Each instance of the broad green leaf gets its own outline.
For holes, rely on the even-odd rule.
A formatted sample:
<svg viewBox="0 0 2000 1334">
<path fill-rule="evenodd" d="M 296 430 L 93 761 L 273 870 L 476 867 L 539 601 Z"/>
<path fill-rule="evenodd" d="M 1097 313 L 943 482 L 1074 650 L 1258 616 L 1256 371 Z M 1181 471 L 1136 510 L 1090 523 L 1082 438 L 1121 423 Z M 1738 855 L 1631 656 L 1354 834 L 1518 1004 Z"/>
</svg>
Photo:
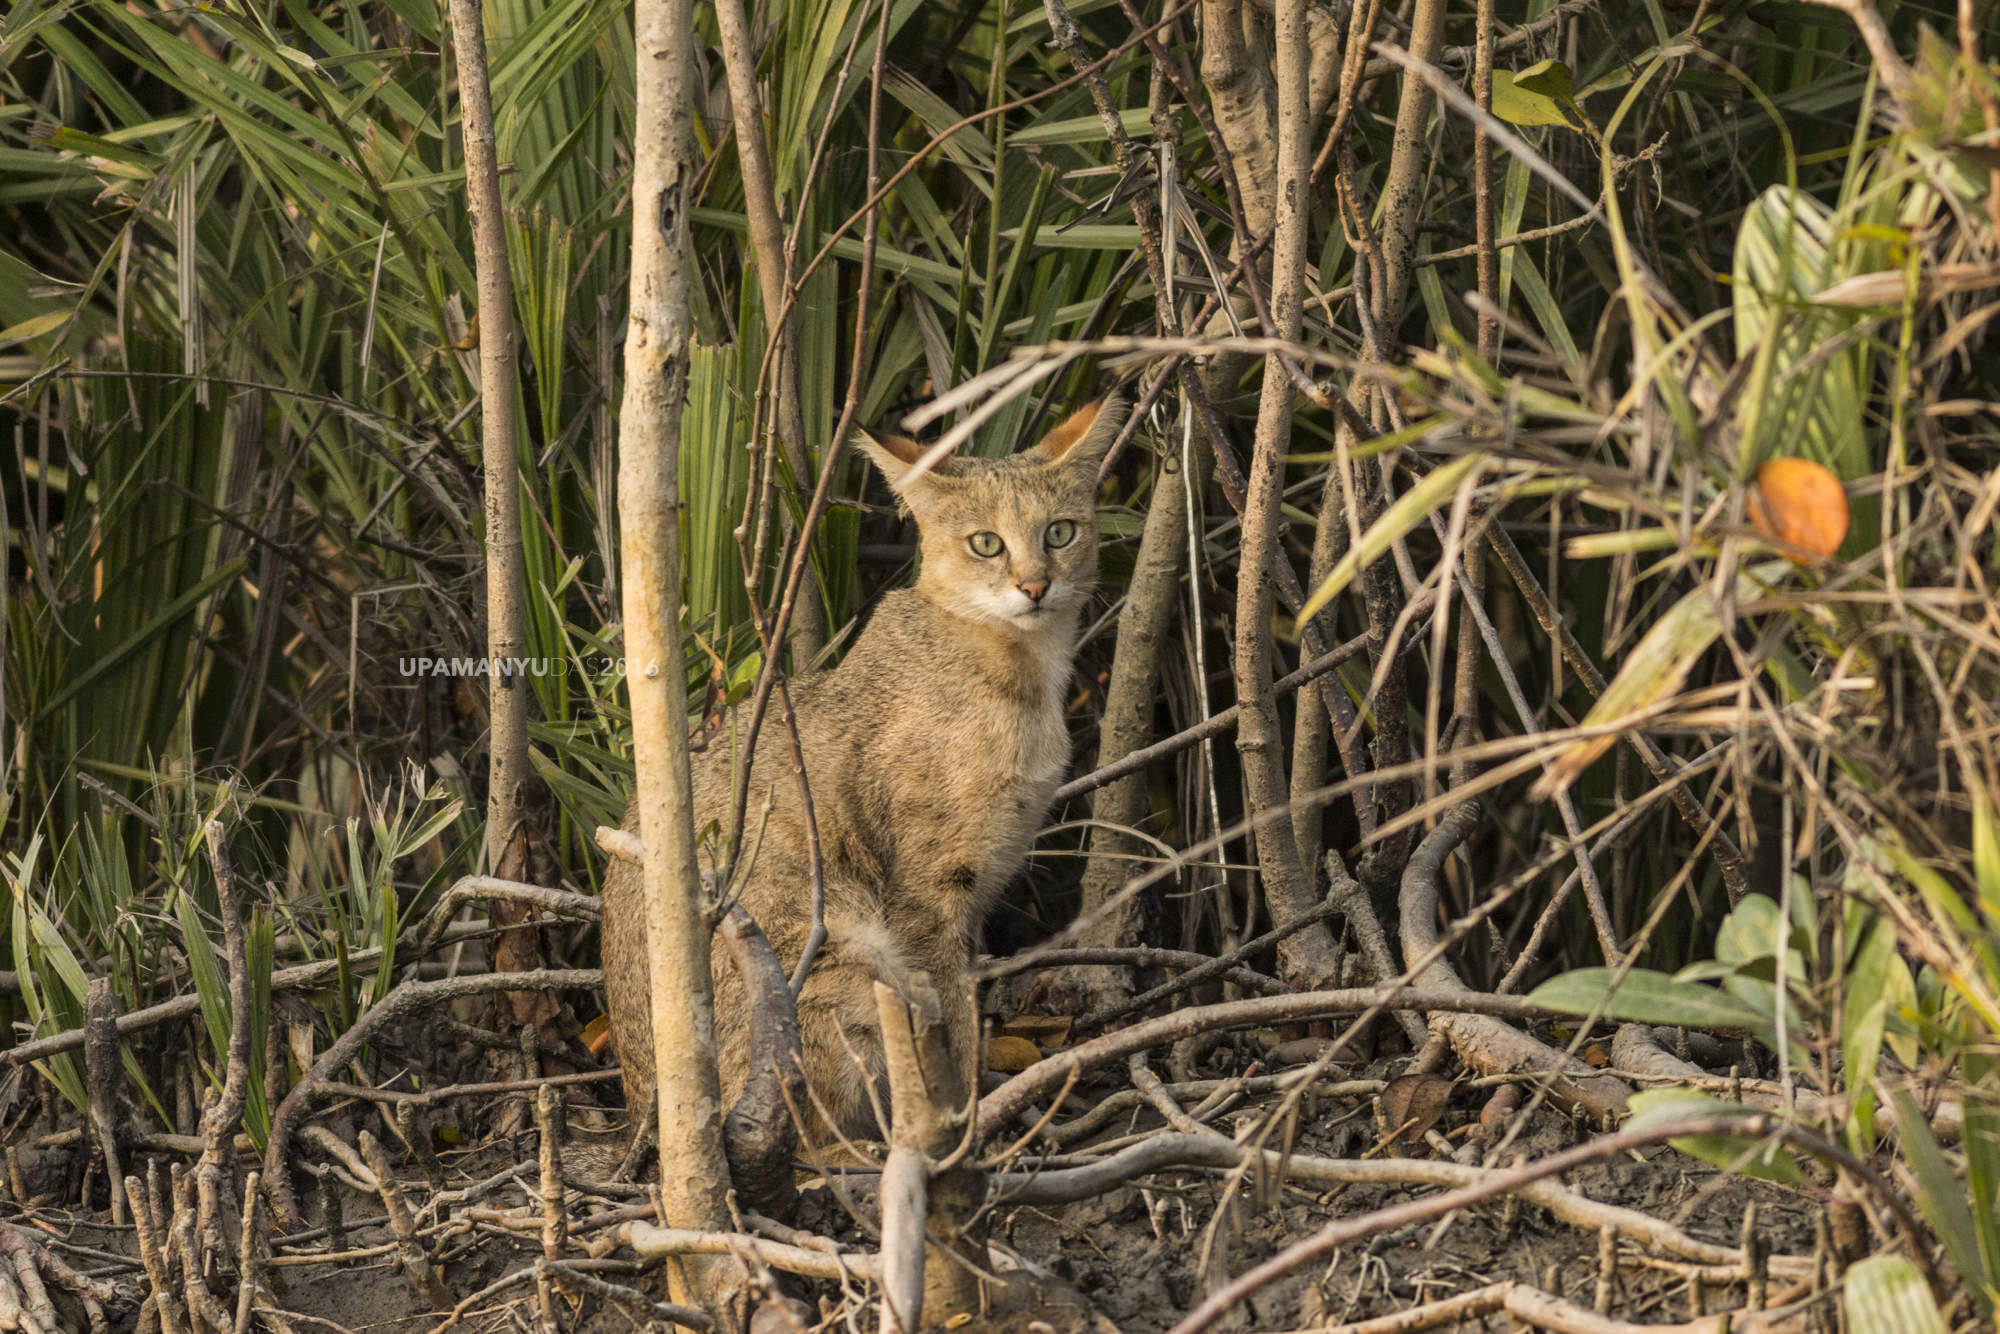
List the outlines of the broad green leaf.
<svg viewBox="0 0 2000 1334">
<path fill-rule="evenodd" d="M 1626 657 L 1626 661 L 1582 721 L 1585 727 L 1611 727 L 1666 701 L 1678 691 L 1697 662 L 1722 631 L 1721 611 L 1706 581 L 1685 595 L 1658 620 Z M 1587 767 L 1617 743 L 1615 733 L 1578 740 L 1560 751 L 1531 790 L 1532 799 L 1545 800 L 1566 789 Z M 1745 581 L 1739 579 L 1739 592 L 1745 591 Z"/>
<path fill-rule="evenodd" d="M 1765 894 L 1751 894 L 1745 896 L 1719 928 L 1714 949 L 1716 960 L 1737 966 L 1761 958 L 1775 958 L 1783 936 L 1779 903 Z M 1790 978 L 1795 981 L 1803 979 L 1805 972 L 1805 959 L 1795 946 L 1788 952 L 1787 965 Z"/>
<path fill-rule="evenodd" d="M 1897 1115 L 1898 1137 L 1918 1189 L 1913 1192 L 1915 1202 L 1957 1268 L 1970 1281 L 1981 1273 L 1982 1262 L 1974 1219 L 1963 1189 L 1916 1102 L 1899 1088 L 1891 1093 Z"/>
<path fill-rule="evenodd" d="M 1858 919 L 1850 929 L 1863 932 L 1848 966 L 1842 1030 L 1844 1074 L 1853 1108 L 1855 1128 L 1864 1151 L 1873 1144 L 1873 1082 L 1893 995 L 1887 976 L 1896 959 L 1893 932 L 1885 922 Z"/>
<path fill-rule="evenodd" d="M 1492 111 L 1497 117 L 1514 125 L 1525 126 L 1551 125 L 1575 128 L 1563 112 L 1557 101 L 1547 95 L 1521 86 L 1516 75 L 1510 71 L 1495 68 L 1492 75 Z"/>
<path fill-rule="evenodd" d="M 203 927 L 191 895 L 181 886 L 175 891 L 175 913 L 180 925 L 190 973 L 214 1056 L 214 1075 L 219 1078 L 226 1064 L 233 1016 L 231 1012 L 227 981 L 213 942 Z"/>
<path fill-rule="evenodd" d="M 1554 1010 L 1583 1015 L 1598 1012 L 1607 1018 L 1635 1022 L 1703 1028 L 1745 1028 L 1761 1034 L 1769 1029 L 1769 1017 L 1727 993 L 1648 970 L 1634 969 L 1618 980 L 1614 969 L 1600 967 L 1577 970 L 1549 979 L 1528 996 L 1529 1002 Z"/>
<path fill-rule="evenodd" d="M 1575 365 L 1581 363 L 1582 359 L 1563 313 L 1561 305 L 1550 290 L 1534 257 L 1531 253 L 1517 255 L 1513 273 L 1518 282 L 1522 298 L 1527 302 L 1549 344 L 1567 364 Z"/>
<path fill-rule="evenodd" d="M 1869 471 L 1869 454 L 1864 432 L 1863 392 L 1870 355 L 1865 344 L 1826 355 L 1829 343 L 1857 322 L 1857 315 L 1809 305 L 1811 299 L 1844 276 L 1832 212 L 1812 197 L 1780 185 L 1765 191 L 1745 214 L 1736 242 L 1733 288 L 1738 354 L 1758 358 L 1753 384 L 1739 400 L 1746 458 L 1755 463 L 1775 455 L 1795 454 L 1826 465 L 1845 482 Z"/>
<path fill-rule="evenodd" d="M 1040 245 L 1054 249 L 1104 250 L 1127 252 L 1135 251 L 1141 245 L 1138 226 L 1127 224 L 1084 223 L 1066 227 L 1046 227 L 1041 230 L 1038 239 Z M 1001 239 L 1010 242 L 1018 242 L 1023 234 L 1021 228 L 1006 228 L 1001 233 Z"/>
<path fill-rule="evenodd" d="M 271 1009 L 271 988 L 275 949 L 275 924 L 269 913 L 259 909 L 253 912 L 247 933 L 246 958 L 250 973 L 251 993 L 251 1031 L 253 1035 L 269 1032 Z M 252 1059 L 249 1068 L 249 1085 L 244 1118 L 245 1129 L 260 1152 L 267 1142 L 271 1109 L 269 1099 L 271 1091 L 265 1086 L 266 1064 L 262 1059 Z"/>
<path fill-rule="evenodd" d="M 1664 613 L 1626 657 L 1622 666 L 1583 720 L 1584 727 L 1612 726 L 1668 702 L 1679 690 L 1696 663 L 1722 632 L 1722 613 L 1709 582 L 1702 583 Z M 1537 799 L 1545 799 L 1569 786 L 1588 764 L 1616 744 L 1617 736 L 1609 734 L 1574 742 L 1558 755 L 1530 792 Z M 1750 602 L 1786 579 L 1793 567 L 1780 559 L 1737 570 L 1732 596 L 1737 604 Z"/>
<path fill-rule="evenodd" d="M 1844 1276 L 1843 1305 L 1850 1334 L 1946 1334 L 1946 1327 L 1933 1296 L 1915 1264 L 1906 1256 L 1898 1254 L 1873 1255 L 1849 1267 Z"/>
<path fill-rule="evenodd" d="M 1805 1179 L 1796 1159 L 1777 1140 L 1743 1135 L 1714 1134 L 1676 1138 L 1669 1141 L 1675 1148 L 1712 1165 L 1749 1176 L 1790 1184 Z M 1665 1088 L 1636 1093 L 1631 1100 L 1632 1116 L 1627 1128 L 1638 1129 L 1687 1117 L 1726 1113 L 1755 1114 L 1752 1109 L 1688 1089 Z"/>
<path fill-rule="evenodd" d="M 910 75 L 897 71 L 891 74 L 883 89 L 910 110 L 933 133 L 947 133 L 941 146 L 947 158 L 967 169 L 966 179 L 991 189 L 986 176 L 994 167 L 993 144 L 975 127 L 959 125 L 963 114 Z"/>
<path fill-rule="evenodd" d="M 1569 560 L 1578 561 L 1644 554 L 1655 551 L 1680 549 L 1682 536 L 1676 530 L 1660 527 L 1641 527 L 1628 530 L 1589 534 L 1566 539 L 1563 544 L 1563 555 Z"/>
<path fill-rule="evenodd" d="M 1967 1051 L 1964 1064 L 1966 1082 L 1976 1093 L 1963 1099 L 1963 1150 L 1966 1166 L 1966 1188 L 1969 1199 L 1979 1203 L 1974 1215 L 1975 1241 L 1981 1261 L 1975 1286 L 1983 1307 L 1990 1313 L 2000 1306 L 2000 1117 L 1989 1100 L 2000 1088 L 2000 1065 L 1988 1051 Z"/>
<path fill-rule="evenodd" d="M 59 1012 L 55 995 L 43 995 L 42 986 L 51 979 L 43 971 L 44 914 L 31 902 L 29 879 L 40 852 L 42 837 L 37 833 L 20 859 L 10 859 L 9 877 L 12 894 L 11 935 L 23 1006 L 37 1036 L 69 1027 L 69 1016 Z M 35 1065 L 76 1109 L 83 1110 L 87 1099 L 81 1062 L 76 1053 L 61 1053 Z M 55 961 L 55 979 L 67 988 L 82 971 L 65 947 Z"/>
<path fill-rule="evenodd" d="M 1517 88 L 1547 97 L 1565 105 L 1573 100 L 1572 76 L 1568 66 L 1554 59 L 1547 59 L 1513 74 L 1513 82 Z"/>
<path fill-rule="evenodd" d="M 1922 1047 L 1916 1035 L 1913 1020 L 1920 1010 L 1916 985 L 1906 961 L 1898 954 L 1892 956 L 1886 979 L 1889 1003 L 1888 1016 L 1891 1021 L 1888 1025 L 1885 1040 L 1900 1062 L 1907 1068 L 1916 1068 L 1921 1061 Z"/>
</svg>

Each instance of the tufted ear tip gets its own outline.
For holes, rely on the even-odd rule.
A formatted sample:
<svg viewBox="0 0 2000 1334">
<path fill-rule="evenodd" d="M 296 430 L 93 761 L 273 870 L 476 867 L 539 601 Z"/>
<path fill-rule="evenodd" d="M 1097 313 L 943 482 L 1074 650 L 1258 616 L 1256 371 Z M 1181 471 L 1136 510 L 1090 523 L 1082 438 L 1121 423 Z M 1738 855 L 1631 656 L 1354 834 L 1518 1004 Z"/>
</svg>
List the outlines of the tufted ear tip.
<svg viewBox="0 0 2000 1334">
<path fill-rule="evenodd" d="M 895 433 L 878 434 L 857 427 L 849 438 L 882 475 L 905 508 L 913 512 L 925 509 L 938 489 L 936 484 L 957 474 L 956 461 L 948 457 L 938 460 L 921 474 L 912 475 L 912 469 L 934 447 Z"/>
<path fill-rule="evenodd" d="M 1080 408 L 1051 430 L 1032 448 L 1047 462 L 1076 467 L 1088 466 L 1094 471 L 1119 435 L 1127 414 L 1127 403 L 1118 395 L 1107 395 Z"/>
<path fill-rule="evenodd" d="M 893 481 L 895 476 L 890 474 L 891 467 L 899 471 L 917 463 L 927 447 L 916 441 L 895 433 L 877 434 L 861 427 L 855 427 L 852 439 Z"/>
</svg>

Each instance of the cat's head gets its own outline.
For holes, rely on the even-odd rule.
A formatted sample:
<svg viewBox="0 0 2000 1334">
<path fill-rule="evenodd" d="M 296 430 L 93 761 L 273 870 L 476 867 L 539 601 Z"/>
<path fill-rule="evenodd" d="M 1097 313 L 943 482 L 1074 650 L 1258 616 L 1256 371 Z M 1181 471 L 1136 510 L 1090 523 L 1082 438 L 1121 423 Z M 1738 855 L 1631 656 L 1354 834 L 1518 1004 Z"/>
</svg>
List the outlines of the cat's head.
<svg viewBox="0 0 2000 1334">
<path fill-rule="evenodd" d="M 923 564 L 918 585 L 935 602 L 966 619 L 1028 631 L 1070 622 L 1094 589 L 1097 573 L 1095 505 L 1099 468 L 1127 415 L 1124 402 L 1109 397 L 1083 407 L 1033 445 L 1002 459 L 946 458 L 920 474 L 913 467 L 930 447 L 899 436 L 858 436 L 856 440 L 918 522 Z"/>
</svg>

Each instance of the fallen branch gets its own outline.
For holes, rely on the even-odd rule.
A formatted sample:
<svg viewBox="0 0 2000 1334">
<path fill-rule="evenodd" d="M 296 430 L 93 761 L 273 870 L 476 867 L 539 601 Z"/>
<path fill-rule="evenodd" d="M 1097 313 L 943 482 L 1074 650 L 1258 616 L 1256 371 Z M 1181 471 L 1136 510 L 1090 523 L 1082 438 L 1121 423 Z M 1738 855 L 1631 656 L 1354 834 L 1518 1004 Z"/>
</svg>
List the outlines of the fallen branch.
<svg viewBox="0 0 2000 1334">
<path fill-rule="evenodd" d="M 1381 1094 L 1386 1082 L 1379 1079 L 1346 1080 L 1329 1077 L 1312 1077 L 1307 1071 L 1294 1070 L 1278 1075 L 1242 1076 L 1171 1083 L 1162 1087 L 1176 1097 L 1199 1097 L 1207 1101 L 1289 1089 L 1302 1081 L 1311 1084 L 1314 1095 L 1333 1097 L 1370 1097 Z M 1118 1115 L 1146 1104 L 1149 1100 L 1139 1089 L 1124 1089 L 1102 1098 L 1082 1115 L 1048 1132 L 1048 1138 L 1058 1145 L 1075 1143 L 1102 1128 Z"/>
<path fill-rule="evenodd" d="M 1713 1087 L 1718 1077 L 1662 1049 L 1647 1026 L 1636 1024 L 1620 1025 L 1611 1047 L 1614 1066 L 1655 1080 L 1682 1081 Z M 1829 1097 L 1808 1090 L 1796 1089 L 1789 1106 L 1782 1092 L 1740 1086 L 1731 1099 L 1746 1106 L 1796 1116 L 1804 1120 L 1831 1125 L 1845 1124 L 1853 1114 L 1848 1098 Z M 1957 1142 L 1963 1138 L 1963 1103 L 1942 1101 L 1927 1124 L 1939 1141 Z M 1882 1102 L 1875 1110 L 1876 1126 L 1892 1135 L 1898 1132 L 1899 1114 L 1894 1102 Z"/>
<path fill-rule="evenodd" d="M 450 1303 L 451 1299 L 419 1237 L 415 1221 L 403 1199 L 391 1165 L 383 1149 L 368 1131 L 362 1130 L 358 1137 L 359 1150 L 374 1176 L 377 1193 L 383 1202 L 400 1263 L 406 1275 L 424 1299 L 441 1308 Z"/>
<path fill-rule="evenodd" d="M 924 978 L 898 990 L 876 981 L 874 992 L 891 1101 L 888 1157 L 880 1182 L 882 1330 L 913 1334 L 929 1325 L 959 1323 L 957 1317 L 976 1313 L 984 1306 L 977 1264 L 987 1253 L 977 1219 L 984 1188 L 983 1175 L 955 1152 L 964 1139 L 965 1084 L 951 1049 L 938 995 Z"/>
<path fill-rule="evenodd" d="M 1680 1324 L 1637 1324 L 1608 1318 L 1520 1282 L 1506 1281 L 1373 1319 L 1319 1328 L 1313 1334 L 1408 1334 L 1445 1327 L 1457 1328 L 1461 1322 L 1503 1312 L 1521 1323 L 1566 1334 L 1710 1334 L 1789 1334 L 1803 1328 L 1808 1307 L 1822 1298 L 1811 1298 L 1774 1311 L 1740 1310 L 1711 1315 Z"/>
<path fill-rule="evenodd" d="M 440 944 L 460 907 L 469 902 L 501 901 L 538 907 L 557 916 L 588 922 L 598 921 L 600 914 L 600 902 L 596 896 L 555 889 L 487 876 L 465 876 L 446 889 L 426 915 L 415 936 L 415 948 L 403 952 L 405 957 L 423 957 Z"/>
<path fill-rule="evenodd" d="M 1185 975 L 1146 994 L 1154 999 L 1197 985 L 1218 975 L 1259 994 L 1294 994 L 1294 988 L 1280 980 L 1236 964 L 1271 943 L 1274 936 L 1296 929 L 1301 923 L 1293 922 L 1219 957 L 1191 951 L 1149 947 L 1070 947 L 1031 951 L 1018 955 L 983 961 L 977 975 L 983 981 L 1041 969 L 1078 965 L 1116 965 L 1137 968 L 1172 968 L 1189 970 Z M 1138 1006 L 1136 1001 L 1076 1021 L 1079 1026 L 1097 1027 Z"/>
<path fill-rule="evenodd" d="M 756 1054 L 742 1090 L 724 1118 L 723 1139 L 732 1181 L 743 1208 L 789 1218 L 796 1196 L 792 1166 L 798 1131 L 790 1108 L 804 1106 L 807 1100 L 801 1042 L 796 1009 L 788 978 L 767 938 L 740 903 L 725 915 L 720 929 L 750 998 L 749 1050 Z"/>
<path fill-rule="evenodd" d="M 839 1280 L 862 1279 L 879 1282 L 883 1271 L 878 1257 L 862 1254 L 838 1254 L 781 1243 L 742 1233 L 708 1232 L 663 1228 L 639 1221 L 623 1223 L 609 1234 L 612 1240 L 650 1258 L 691 1255 L 751 1257 L 770 1268 L 806 1277 Z"/>
<path fill-rule="evenodd" d="M 210 820 L 204 830 L 214 876 L 218 909 L 224 933 L 230 1030 L 227 1051 L 216 1053 L 225 1060 L 225 1079 L 219 1095 L 203 1112 L 198 1128 L 206 1146 L 193 1170 L 199 1199 L 198 1235 L 205 1250 L 212 1253 L 222 1249 L 220 1220 L 228 1178 L 233 1171 L 234 1155 L 232 1131 L 242 1117 L 249 1091 L 252 1004 L 246 937 L 237 903 L 233 872 L 221 823 Z"/>
<path fill-rule="evenodd" d="M 1252 1027 L 1361 1013 L 1371 1008 L 1485 1014 L 1522 1020 L 1565 1017 L 1521 998 L 1455 990 L 1407 988 L 1351 988 L 1252 998 L 1189 1008 L 1151 1019 L 1052 1055 L 1010 1079 L 979 1102 L 976 1136 L 984 1142 L 1033 1101 L 1081 1072 L 1145 1049 L 1216 1029 Z"/>
<path fill-rule="evenodd" d="M 1916 1219 L 1905 1202 L 1867 1165 L 1820 1135 L 1762 1113 L 1747 1116 L 1715 1115 L 1681 1118 L 1607 1134 L 1535 1162 L 1492 1173 L 1483 1181 L 1358 1216 L 1338 1218 L 1215 1290 L 1175 1327 L 1170 1334 L 1199 1334 L 1242 1299 L 1300 1267 L 1361 1240 L 1438 1217 L 1554 1177 L 1582 1165 L 1669 1140 L 1714 1135 L 1746 1139 L 1774 1138 L 1837 1164 L 1868 1184 L 1894 1215 L 1912 1255 L 1929 1283 L 1940 1282 Z"/>
<path fill-rule="evenodd" d="M 441 1086 L 423 1090 L 403 1090 L 371 1087 L 329 1080 L 319 1085 L 324 1095 L 338 1097 L 349 1097 L 403 1107 L 426 1109 L 456 1099 L 514 1093 L 534 1093 L 544 1087 L 562 1087 L 616 1081 L 621 1072 L 615 1068 L 521 1079 Z"/>
<path fill-rule="evenodd" d="M 325 1090 L 325 1083 L 333 1071 L 344 1068 L 387 1022 L 415 1010 L 444 1007 L 460 997 L 505 990 L 595 990 L 602 986 L 601 970 L 543 970 L 530 973 L 485 975 L 426 982 L 404 982 L 393 989 L 365 1013 L 319 1057 L 279 1105 L 272 1117 L 264 1170 L 275 1219 L 282 1226 L 296 1226 L 302 1218 L 289 1178 L 289 1145 L 307 1106 Z"/>
<path fill-rule="evenodd" d="M 1521 1168 L 1489 1169 L 1438 1159 L 1337 1159 L 1279 1153 L 1202 1136 L 1161 1134 L 1088 1166 L 1045 1171 L 1001 1174 L 991 1178 L 995 1204 L 1010 1206 L 1067 1204 L 1094 1197 L 1144 1176 L 1177 1168 L 1239 1169 L 1246 1165 L 1258 1166 L 1274 1179 L 1286 1179 L 1317 1186 L 1350 1185 L 1433 1186 L 1459 1191 L 1486 1190 L 1481 1198 L 1510 1193 L 1546 1209 L 1563 1222 L 1589 1230 L 1611 1227 L 1632 1240 L 1695 1263 L 1741 1268 L 1745 1262 L 1742 1250 L 1699 1240 L 1669 1222 L 1635 1209 L 1597 1202 L 1541 1175 L 1525 1177 Z M 1792 1279 L 1810 1279 L 1813 1263 L 1811 1257 L 1770 1256 L 1771 1272 Z M 1373 1215 L 1362 1215 L 1342 1222 L 1357 1222 Z"/>
</svg>

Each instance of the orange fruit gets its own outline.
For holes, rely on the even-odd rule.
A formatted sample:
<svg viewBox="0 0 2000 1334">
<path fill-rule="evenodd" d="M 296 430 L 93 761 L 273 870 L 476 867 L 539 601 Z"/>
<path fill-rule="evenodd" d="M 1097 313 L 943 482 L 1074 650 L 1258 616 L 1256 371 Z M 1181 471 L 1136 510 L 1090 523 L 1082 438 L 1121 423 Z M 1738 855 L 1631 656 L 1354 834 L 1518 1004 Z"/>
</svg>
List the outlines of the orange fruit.
<svg viewBox="0 0 2000 1334">
<path fill-rule="evenodd" d="M 1748 515 L 1755 529 L 1777 543 L 1823 558 L 1833 556 L 1847 533 L 1850 516 L 1847 498 L 1841 482 L 1833 472 L 1820 463 L 1794 456 L 1771 459 L 1759 467 L 1749 496 Z M 1789 558 L 1805 563 L 1798 551 L 1786 551 Z"/>
</svg>

